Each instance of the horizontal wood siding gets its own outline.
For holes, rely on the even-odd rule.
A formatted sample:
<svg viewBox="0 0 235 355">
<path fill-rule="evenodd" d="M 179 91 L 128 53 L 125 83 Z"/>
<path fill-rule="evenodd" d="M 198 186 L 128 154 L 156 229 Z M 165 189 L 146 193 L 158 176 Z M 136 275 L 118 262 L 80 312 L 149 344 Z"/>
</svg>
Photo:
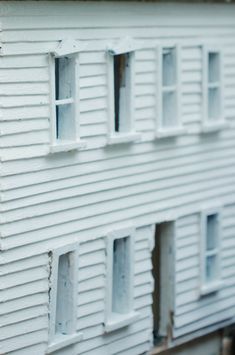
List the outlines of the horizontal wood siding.
<svg viewBox="0 0 235 355">
<path fill-rule="evenodd" d="M 194 331 L 203 326 L 209 325 L 223 320 L 232 316 L 235 310 L 234 295 L 235 295 L 234 272 L 234 260 L 235 252 L 234 243 L 235 227 L 234 217 L 235 213 L 235 204 L 224 207 L 222 211 L 222 227 L 221 250 L 221 277 L 222 285 L 220 290 L 216 293 L 202 297 L 200 294 L 200 237 L 200 214 L 195 214 L 180 218 L 177 222 L 176 235 L 176 261 L 175 304 L 175 336 L 177 337 Z"/>
<path fill-rule="evenodd" d="M 2 1 L 0 12 L 2 25 L 0 67 L 0 155 L 1 159 L 0 254 L 1 302 L 1 353 L 44 355 L 48 339 L 48 251 L 68 243 L 78 242 L 79 253 L 77 323 L 77 330 L 83 332 L 83 341 L 57 352 L 58 354 L 111 355 L 137 355 L 147 352 L 151 345 L 152 318 L 151 311 L 153 281 L 151 273 L 151 246 L 153 242 L 153 224 L 176 220 L 175 299 L 175 319 L 174 336 L 179 337 L 231 317 L 235 310 L 234 246 L 235 184 L 235 10 L 233 6 L 130 3 L 40 2 Z M 88 143 L 85 149 L 68 153 L 50 154 L 50 91 L 48 54 L 65 38 L 84 40 L 94 44 L 94 49 L 80 53 L 80 101 L 81 137 Z M 137 132 L 142 133 L 140 142 L 107 147 L 109 105 L 106 55 L 105 49 L 110 40 L 128 36 L 142 41 L 146 47 L 135 52 L 135 72 L 134 114 Z M 132 326 L 104 335 L 106 270 L 105 235 L 111 230 L 131 226 L 137 227 L 135 250 L 134 307 L 140 316 Z M 187 130 L 185 134 L 172 138 L 156 139 L 158 65 L 156 46 L 170 41 L 181 45 L 181 97 L 180 102 L 183 124 Z M 223 204 L 223 231 L 222 274 L 224 286 L 214 298 L 199 299 L 199 213 L 202 208 L 216 205 Z M 215 43 L 224 49 L 224 97 L 225 115 L 229 126 L 225 129 L 215 133 L 202 133 L 202 47 L 203 43 Z"/>
<path fill-rule="evenodd" d="M 27 348 L 28 353 L 34 349 L 40 349 L 42 355 L 45 351 L 47 346 L 48 306 L 48 255 L 44 253 L 34 257 L 27 257 L 21 260 L 16 261 L 12 263 L 5 263 L 1 268 L 0 282 L 1 286 L 1 294 L 0 298 L 1 306 L 0 310 L 1 318 L 1 333 L 0 337 L 1 349 L 1 353 L 20 353 L 20 349 Z"/>
<path fill-rule="evenodd" d="M 150 242 L 153 236 L 153 229 L 149 227 L 142 227 L 137 230 L 134 255 L 135 264 L 134 271 L 134 310 L 139 313 L 137 321 L 127 329 L 104 335 L 106 280 L 106 241 L 104 237 L 84 241 L 77 245 L 79 252 L 78 287 L 77 304 L 77 331 L 83 332 L 83 341 L 76 345 L 76 352 L 80 354 L 91 353 L 102 347 L 103 354 L 109 355 L 123 353 L 128 350 L 137 355 L 139 351 L 145 352 L 150 348 L 151 340 L 150 332 L 151 328 L 151 299 L 150 295 L 152 290 L 151 265 L 148 261 L 151 255 Z M 44 354 L 46 350 L 46 345 L 48 338 L 48 296 L 49 258 L 47 253 L 6 264 L 1 267 L 1 277 L 2 283 L 1 301 L 4 306 L 1 310 L 1 332 L 0 339 L 3 353 L 14 353 L 25 347 L 24 352 L 30 354 L 31 349 L 40 349 L 40 354 Z M 69 353 L 70 347 L 61 353 Z"/>
</svg>

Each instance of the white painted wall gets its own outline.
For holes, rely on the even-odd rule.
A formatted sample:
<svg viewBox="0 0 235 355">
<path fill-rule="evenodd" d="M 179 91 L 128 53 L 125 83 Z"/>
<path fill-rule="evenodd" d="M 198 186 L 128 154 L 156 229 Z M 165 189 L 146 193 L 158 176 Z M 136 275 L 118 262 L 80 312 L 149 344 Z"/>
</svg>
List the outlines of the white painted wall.
<svg viewBox="0 0 235 355">
<path fill-rule="evenodd" d="M 0 8 L 2 52 L 0 59 L 1 135 L 1 251 L 0 255 L 1 271 L 1 331 L 0 352 L 17 355 L 45 353 L 48 339 L 48 251 L 66 243 L 79 242 L 79 287 L 77 317 L 77 330 L 83 332 L 83 341 L 56 354 L 62 354 L 131 355 L 145 353 L 151 345 L 151 297 L 152 287 L 150 249 L 153 230 L 150 226 L 163 221 L 177 219 L 176 246 L 175 323 L 174 336 L 178 337 L 232 317 L 235 310 L 234 246 L 235 222 L 235 50 L 235 7 L 224 5 L 163 5 L 151 3 L 104 3 L 3 1 Z M 170 39 L 181 45 L 182 121 L 188 132 L 175 138 L 155 139 L 156 101 L 156 52 L 155 48 L 136 51 L 136 77 L 135 106 L 136 130 L 141 133 L 141 142 L 126 145 L 107 146 L 108 124 L 107 66 L 103 49 L 81 55 L 80 103 L 81 137 L 87 141 L 87 148 L 81 151 L 49 155 L 50 135 L 49 128 L 50 112 L 48 52 L 54 49 L 62 38 L 97 41 L 126 37 L 144 39 L 145 43 L 165 42 Z M 128 227 L 137 226 L 137 238 L 135 244 L 135 274 L 134 307 L 140 314 L 139 320 L 126 329 L 104 335 L 106 257 L 104 236 L 111 230 Z M 225 206 L 223 213 L 223 248 L 222 271 L 224 286 L 212 300 L 198 299 L 199 265 L 199 232 L 198 215 L 203 208 L 219 204 Z M 224 49 L 225 116 L 230 126 L 216 133 L 201 133 L 202 111 L 202 63 L 201 44 L 214 41 Z"/>
</svg>

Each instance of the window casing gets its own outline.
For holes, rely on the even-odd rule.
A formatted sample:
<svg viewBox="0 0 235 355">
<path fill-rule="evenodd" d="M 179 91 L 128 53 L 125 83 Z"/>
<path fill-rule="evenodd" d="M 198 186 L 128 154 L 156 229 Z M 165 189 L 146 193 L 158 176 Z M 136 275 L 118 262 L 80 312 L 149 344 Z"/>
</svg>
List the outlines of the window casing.
<svg viewBox="0 0 235 355">
<path fill-rule="evenodd" d="M 221 212 L 218 210 L 209 210 L 202 213 L 201 218 L 201 276 L 201 293 L 205 294 L 217 291 L 219 289 L 221 280 L 220 279 L 220 251 L 221 229 Z"/>
<path fill-rule="evenodd" d="M 135 90 L 134 81 L 135 51 L 138 47 L 134 42 L 129 39 L 125 39 L 119 41 L 108 48 L 107 54 L 109 89 L 109 124 L 108 128 L 109 132 L 108 143 L 110 144 L 130 142 L 140 139 L 140 134 L 136 132 L 135 128 L 134 111 L 134 88 Z"/>
<path fill-rule="evenodd" d="M 50 152 L 52 153 L 82 148 L 86 143 L 80 140 L 79 123 L 79 56 L 78 52 L 73 52 L 73 45 L 64 44 L 62 43 L 59 50 L 49 55 L 50 65 L 51 97 L 51 141 Z M 66 46 L 66 50 L 64 50 L 64 46 Z"/>
<path fill-rule="evenodd" d="M 180 46 L 163 46 L 157 48 L 158 52 L 158 74 L 157 78 L 158 84 L 157 116 L 157 128 L 156 133 L 157 137 L 172 136 L 184 133 L 185 129 L 183 127 L 181 123 L 180 102 L 181 93 L 180 76 L 181 71 L 180 66 Z"/>
<path fill-rule="evenodd" d="M 121 328 L 130 324 L 135 320 L 138 315 L 134 310 L 133 298 L 134 276 L 134 272 L 133 268 L 134 262 L 134 242 L 135 230 L 132 228 L 128 228 L 112 232 L 107 235 L 107 265 L 108 269 L 107 276 L 107 301 L 105 329 L 108 332 Z"/>
<path fill-rule="evenodd" d="M 204 45 L 203 50 L 203 107 L 203 130 L 205 131 L 216 130 L 222 128 L 225 124 L 223 104 L 223 59 L 222 52 L 220 49 L 205 47 Z"/>
<path fill-rule="evenodd" d="M 76 245 L 72 244 L 53 250 L 50 257 L 50 267 L 51 271 L 49 280 L 50 284 L 49 295 L 49 343 L 47 353 L 50 353 L 58 349 L 60 349 L 75 343 L 82 339 L 82 333 L 76 333 L 76 320 L 77 298 L 77 286 L 78 282 L 77 278 L 78 260 Z"/>
</svg>

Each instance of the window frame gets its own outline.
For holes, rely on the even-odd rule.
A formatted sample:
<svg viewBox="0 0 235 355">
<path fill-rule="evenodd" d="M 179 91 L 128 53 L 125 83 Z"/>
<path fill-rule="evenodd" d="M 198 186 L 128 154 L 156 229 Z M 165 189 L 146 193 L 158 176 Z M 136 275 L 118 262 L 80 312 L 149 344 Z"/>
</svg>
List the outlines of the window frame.
<svg viewBox="0 0 235 355">
<path fill-rule="evenodd" d="M 157 95 L 156 106 L 157 104 L 156 112 L 157 110 L 156 119 L 156 138 L 172 137 L 180 135 L 186 132 L 186 128 L 182 125 L 181 104 L 181 92 L 182 88 L 181 81 L 181 45 L 174 43 L 166 43 L 156 46 L 157 56 Z M 175 93 L 176 107 L 176 126 L 163 127 L 163 95 L 165 90 L 170 90 Z M 175 84 L 173 85 L 166 86 L 164 91 L 163 80 L 163 55 L 166 49 L 175 49 Z M 172 88 L 169 87 L 172 86 Z"/>
<path fill-rule="evenodd" d="M 221 287 L 222 282 L 221 279 L 221 251 L 222 229 L 222 209 L 218 207 L 219 208 L 213 208 L 205 210 L 201 212 L 201 234 L 200 232 L 201 239 L 200 243 L 201 259 L 201 269 L 200 292 L 202 296 L 218 291 Z M 216 248 L 213 248 L 212 251 L 207 250 L 207 221 L 209 215 L 217 215 L 217 239 Z M 206 279 L 206 263 L 207 257 L 211 256 L 216 254 L 216 266 L 217 270 L 215 279 L 208 282 Z"/>
<path fill-rule="evenodd" d="M 226 128 L 227 124 L 225 118 L 223 96 L 224 98 L 224 73 L 223 66 L 224 68 L 223 52 L 222 48 L 217 46 L 209 45 L 203 45 L 202 48 L 202 96 L 203 104 L 202 131 L 205 132 L 210 132 L 217 131 L 221 129 Z M 217 119 L 209 119 L 209 97 L 208 93 L 210 86 L 208 75 L 209 75 L 209 53 L 215 53 L 219 55 L 219 76 L 218 83 L 211 83 L 213 89 L 213 85 L 217 84 L 216 87 L 219 91 L 219 103 L 220 117 Z"/>
<path fill-rule="evenodd" d="M 80 139 L 80 111 L 79 107 L 80 101 L 80 90 L 79 79 L 80 73 L 79 52 L 84 50 L 85 46 L 76 41 L 70 40 L 66 40 L 61 42 L 57 48 L 52 52 L 49 53 L 50 82 L 50 149 L 50 153 L 64 152 L 72 150 L 77 149 L 85 148 L 86 142 Z M 73 94 L 71 98 L 67 99 L 56 100 L 55 91 L 56 90 L 55 85 L 56 76 L 55 71 L 55 59 L 64 57 L 72 58 L 74 62 L 74 70 L 75 74 L 73 80 L 71 84 L 73 88 Z M 75 131 L 75 139 L 60 140 L 56 137 L 57 125 L 57 120 L 56 107 L 67 103 L 73 105 L 73 117 L 70 119 L 74 121 Z"/>
<path fill-rule="evenodd" d="M 108 85 L 108 105 L 109 109 L 108 130 L 108 135 L 107 144 L 115 144 L 133 142 L 141 139 L 141 135 L 139 132 L 136 132 L 135 125 L 134 109 L 135 85 L 135 51 L 143 46 L 130 38 L 125 38 L 120 40 L 109 45 L 106 52 L 107 63 Z M 128 103 L 129 101 L 129 122 L 130 130 L 126 132 L 115 132 L 115 97 L 114 80 L 114 56 L 122 54 L 129 54 L 129 60 L 130 66 L 129 73 Z"/>
<path fill-rule="evenodd" d="M 110 332 L 132 324 L 138 317 L 138 313 L 134 309 L 134 243 L 136 232 L 136 230 L 132 227 L 112 231 L 107 234 L 106 238 L 107 244 L 106 243 L 107 251 L 107 272 L 106 295 L 106 306 L 105 329 L 106 332 Z M 122 314 L 118 313 L 112 311 L 113 289 L 113 245 L 115 240 L 119 239 L 127 237 L 131 238 L 129 241 L 130 245 L 129 250 L 130 255 L 130 259 L 129 280 L 130 278 L 129 287 L 129 298 L 128 302 L 129 304 L 129 308 L 128 312 Z"/>
<path fill-rule="evenodd" d="M 83 334 L 76 331 L 77 317 L 77 306 L 78 284 L 78 256 L 77 243 L 67 245 L 51 250 L 50 269 L 51 271 L 49 280 L 50 284 L 49 297 L 49 315 L 50 313 L 48 328 L 49 332 L 48 339 L 48 345 L 47 352 L 48 354 L 65 347 L 76 343 L 82 340 Z M 58 273 L 59 261 L 59 257 L 68 253 L 72 253 L 72 268 L 71 273 L 73 281 L 72 300 L 72 308 L 75 312 L 71 312 L 73 316 L 71 323 L 71 328 L 68 334 L 62 334 L 56 335 L 55 329 L 56 317 L 57 290 L 58 278 Z"/>
</svg>

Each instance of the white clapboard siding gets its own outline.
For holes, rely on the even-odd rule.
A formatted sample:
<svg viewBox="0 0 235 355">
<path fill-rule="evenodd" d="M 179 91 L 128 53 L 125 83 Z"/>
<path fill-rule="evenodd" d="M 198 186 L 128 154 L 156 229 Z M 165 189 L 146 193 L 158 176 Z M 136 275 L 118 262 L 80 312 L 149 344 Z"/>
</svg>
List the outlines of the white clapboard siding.
<svg viewBox="0 0 235 355">
<path fill-rule="evenodd" d="M 78 251 L 77 331 L 83 332 L 83 340 L 57 351 L 56 355 L 80 354 L 85 355 L 138 355 L 148 353 L 152 343 L 152 297 L 153 283 L 151 257 L 155 224 L 176 219 L 175 249 L 174 320 L 173 336 L 177 338 L 204 328 L 231 318 L 235 311 L 235 243 L 235 154 L 235 31 L 233 7 L 201 4 L 192 5 L 121 2 L 96 3 L 76 2 L 17 2 L 3 2 L 1 9 L 0 105 L 1 189 L 0 267 L 1 334 L 0 352 L 12 355 L 42 355 L 46 353 L 48 338 L 48 279 L 50 270 L 48 252 L 67 243 L 77 243 Z M 80 136 L 86 143 L 86 148 L 79 151 L 50 155 L 50 86 L 48 54 L 56 48 L 60 39 L 69 38 L 89 42 L 90 48 L 79 54 L 80 120 Z M 106 49 L 112 40 L 131 36 L 145 45 L 135 52 L 135 67 L 134 114 L 136 131 L 141 133 L 140 142 L 107 147 L 108 122 L 110 109 Z M 139 315 L 134 324 L 110 333 L 104 333 L 107 266 L 105 235 L 112 230 L 131 225 L 137 228 L 134 249 L 134 309 Z M 186 133 L 177 137 L 156 139 L 158 67 L 157 44 L 167 45 L 168 41 L 181 44 L 180 108 Z M 201 209 L 218 204 L 223 205 L 222 216 L 223 238 L 221 242 L 221 255 L 223 287 L 215 296 L 199 298 L 200 261 L 199 248 L 199 214 Z M 224 131 L 202 134 L 202 45 L 214 43 L 223 49 L 224 57 L 224 113 L 229 125 Z"/>
<path fill-rule="evenodd" d="M 73 197 L 80 196 L 81 200 L 78 206 L 82 206 L 85 204 L 95 203 L 97 199 L 100 202 L 109 199 L 110 195 L 110 189 L 119 189 L 129 187 L 135 183 L 136 185 L 145 181 L 146 185 L 146 192 L 151 189 L 152 189 L 153 183 L 157 177 L 162 179 L 161 183 L 159 182 L 158 190 L 162 190 L 166 188 L 174 187 L 179 185 L 183 182 L 181 176 L 176 175 L 174 182 L 169 177 L 169 169 L 163 173 L 153 170 L 148 173 L 139 174 L 136 176 L 126 176 L 106 181 L 88 185 L 75 186 L 68 189 L 65 188 L 42 194 L 35 194 L 35 196 L 29 197 L 27 199 L 23 199 L 18 196 L 17 200 L 13 199 L 7 200 L 7 196 L 14 196 L 16 199 L 15 190 L 3 193 L 2 201 L 5 201 L 2 207 L 2 211 L 9 211 L 28 206 L 35 206 L 35 217 L 37 214 L 37 204 L 47 203 L 48 208 L 55 206 L 52 211 L 56 211 L 56 205 L 54 201 L 58 200 L 63 200 L 63 209 L 66 209 L 66 205 L 69 201 L 69 197 Z M 220 178 L 223 172 L 222 169 L 226 170 L 228 176 L 233 174 L 234 169 L 233 168 L 234 158 L 232 157 L 221 164 L 219 164 L 215 161 L 211 163 L 205 162 L 204 166 L 205 171 L 197 172 L 200 166 L 195 164 L 195 168 L 190 171 L 187 166 L 185 169 L 184 175 L 189 175 L 183 181 L 186 184 L 198 181 L 202 182 L 213 176 Z M 84 195 L 94 193 L 91 198 L 91 202 L 86 198 L 83 202 Z M 24 218 L 24 211 L 22 210 L 22 215 L 19 217 Z M 120 198 L 123 194 L 120 190 Z M 43 209 L 43 205 L 41 205 L 41 212 Z M 114 198 L 116 194 L 113 194 L 112 198 Z M 102 198 L 99 196 L 102 192 Z M 67 207 L 70 209 L 73 205 Z M 203 162 L 202 164 L 202 170 L 203 168 Z"/>
<path fill-rule="evenodd" d="M 4 265 L 1 268 L 1 345 L 4 352 L 8 352 L 29 346 L 40 343 L 38 349 L 45 349 L 45 344 L 47 340 L 48 316 L 48 298 L 47 294 L 48 290 L 48 254 L 42 254 L 34 258 L 28 258 Z"/>
<path fill-rule="evenodd" d="M 198 324 L 208 324 L 208 318 L 211 319 L 214 314 L 218 313 L 214 323 L 229 317 L 228 312 L 234 305 L 235 288 L 232 279 L 234 276 L 234 262 L 235 248 L 231 249 L 231 254 L 225 258 L 223 254 L 231 234 L 234 236 L 235 230 L 235 225 L 230 216 L 234 216 L 234 204 L 223 208 L 223 215 L 221 248 L 221 273 L 223 285 L 218 293 L 206 296 L 202 298 L 199 293 L 200 277 L 200 266 L 199 268 L 200 256 L 199 242 L 200 234 L 200 215 L 196 214 L 189 216 L 180 219 L 177 224 L 176 255 L 181 258 L 188 267 L 186 272 L 192 275 L 185 282 L 180 281 L 180 275 L 184 272 L 179 267 L 179 263 L 176 272 L 175 303 L 175 334 L 183 334 L 188 324 L 190 333 L 194 329 L 198 329 Z M 191 258 L 190 264 L 186 264 L 191 251 L 187 249 L 188 245 L 182 247 L 181 240 L 184 240 L 187 232 L 191 241 L 191 235 L 197 231 L 198 236 L 197 243 L 191 244 L 193 254 L 197 259 Z M 229 260 L 231 260 L 231 264 L 228 265 Z"/>
<path fill-rule="evenodd" d="M 139 278 L 138 265 L 143 261 L 138 258 L 139 251 L 135 251 L 135 256 L 136 262 L 134 283 L 139 285 L 136 289 L 135 297 L 136 301 L 135 309 L 140 313 L 139 317 L 135 325 L 131 326 L 126 334 L 126 329 L 122 329 L 118 332 L 107 334 L 106 340 L 102 337 L 104 329 L 103 328 L 105 307 L 104 296 L 106 285 L 104 267 L 106 262 L 105 251 L 105 239 L 95 239 L 81 243 L 79 249 L 79 275 L 78 312 L 78 330 L 84 332 L 84 341 L 78 347 L 80 352 L 84 353 L 105 345 L 109 348 L 108 344 L 112 345 L 119 341 L 123 344 L 125 350 L 129 346 L 124 343 L 129 343 L 129 337 L 140 335 L 142 330 L 146 329 L 150 326 L 149 316 L 151 313 L 151 298 L 146 309 L 144 302 L 136 303 L 141 299 L 143 295 L 151 293 L 152 288 L 150 279 L 150 289 L 146 288 L 146 278 Z M 145 242 L 149 243 L 149 239 L 152 235 L 151 228 L 146 227 L 137 230 L 136 243 L 136 248 L 138 248 L 138 244 Z M 89 274 L 89 269 L 94 268 L 94 263 L 96 271 L 93 277 L 84 278 L 85 272 Z M 145 254 L 145 259 L 149 260 L 150 250 L 148 247 L 143 253 Z M 149 346 L 149 339 L 144 335 L 146 352 Z M 143 288 L 141 292 L 138 291 L 138 287 Z M 93 295 L 93 299 L 90 296 L 93 289 Z M 112 350 L 108 350 L 107 355 L 114 352 L 109 352 Z M 133 344 L 136 348 L 138 342 Z M 149 265 L 148 272 L 150 271 L 151 265 Z M 99 298 L 99 291 L 103 291 L 101 293 Z M 145 271 L 141 270 L 142 274 Z M 142 344 L 142 339 L 139 343 Z"/>
<path fill-rule="evenodd" d="M 30 346 L 30 345 L 25 349 L 26 348 L 20 349 L 16 349 L 18 350 L 12 351 L 9 353 L 12 355 L 25 355 L 25 350 L 26 352 L 27 350 L 28 354 L 44 354 L 46 351 L 47 346 L 45 341 L 45 343 L 37 344 Z"/>
</svg>

